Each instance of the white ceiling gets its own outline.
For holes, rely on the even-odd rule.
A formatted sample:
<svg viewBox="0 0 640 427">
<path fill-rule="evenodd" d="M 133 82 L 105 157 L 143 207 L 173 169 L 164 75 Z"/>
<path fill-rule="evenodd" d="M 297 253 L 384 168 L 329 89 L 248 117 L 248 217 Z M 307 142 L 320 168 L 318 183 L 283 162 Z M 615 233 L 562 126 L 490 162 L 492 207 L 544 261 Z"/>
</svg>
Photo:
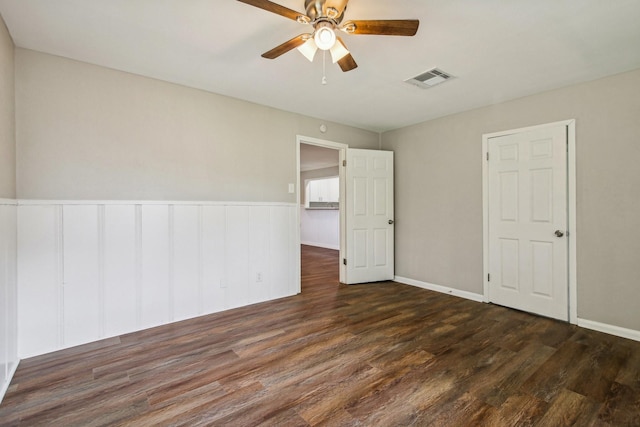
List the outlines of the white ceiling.
<svg viewBox="0 0 640 427">
<path fill-rule="evenodd" d="M 327 64 L 327 86 L 321 85 L 322 55 L 311 64 L 296 49 L 274 60 L 260 58 L 262 53 L 309 29 L 297 22 L 233 0 L 0 0 L 0 11 L 17 46 L 57 55 L 201 89 L 285 110 L 375 131 L 385 131 L 461 111 L 630 70 L 640 68 L 640 0 L 351 0 L 344 19 L 420 19 L 420 27 L 415 37 L 344 35 L 344 40 L 360 68 L 343 74 L 337 65 Z M 402 82 L 433 67 L 437 67 L 457 77 L 440 86 L 423 90 Z M 304 0 L 278 0 L 279 4 L 303 12 Z"/>
</svg>

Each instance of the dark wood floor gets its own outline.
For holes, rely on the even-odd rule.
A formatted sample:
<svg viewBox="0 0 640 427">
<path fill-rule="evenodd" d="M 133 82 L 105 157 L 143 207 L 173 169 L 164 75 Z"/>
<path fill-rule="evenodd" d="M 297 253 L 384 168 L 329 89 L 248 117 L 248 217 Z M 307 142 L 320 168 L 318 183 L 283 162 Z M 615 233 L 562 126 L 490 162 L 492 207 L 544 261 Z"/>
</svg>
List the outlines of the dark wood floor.
<svg viewBox="0 0 640 427">
<path fill-rule="evenodd" d="M 0 409 L 0 425 L 83 425 L 197 425 L 250 426 L 254 425 L 471 426 L 640 425 L 640 343 L 578 328 L 567 324 L 487 304 L 483 304 L 394 283 L 347 286 L 337 284 L 337 254 L 333 251 L 303 246 L 303 291 L 302 295 L 173 324 L 22 361 Z"/>
</svg>

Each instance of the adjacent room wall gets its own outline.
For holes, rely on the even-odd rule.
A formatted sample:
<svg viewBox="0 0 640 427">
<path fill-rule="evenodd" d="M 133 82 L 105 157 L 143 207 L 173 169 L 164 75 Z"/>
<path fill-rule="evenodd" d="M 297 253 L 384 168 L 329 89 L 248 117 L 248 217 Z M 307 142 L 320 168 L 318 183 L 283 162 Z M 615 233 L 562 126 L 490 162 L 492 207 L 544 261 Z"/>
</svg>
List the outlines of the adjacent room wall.
<svg viewBox="0 0 640 427">
<path fill-rule="evenodd" d="M 301 172 L 300 176 L 301 190 L 300 221 L 300 236 L 302 244 L 337 250 L 340 250 L 340 210 L 310 210 L 305 208 L 306 198 L 306 191 L 305 180 L 309 179 L 318 178 L 334 177 L 339 176 L 339 166 L 332 167 Z"/>
<path fill-rule="evenodd" d="M 296 195 L 288 193 L 288 183 L 296 183 L 296 135 L 300 134 L 345 143 L 354 148 L 378 148 L 378 134 L 334 123 L 327 123 L 327 133 L 319 133 L 319 120 L 198 90 L 88 64 L 18 48 L 16 54 L 17 193 L 20 199 L 170 200 L 260 201 L 296 203 Z"/>
<path fill-rule="evenodd" d="M 640 274 L 640 199 L 638 191 L 640 180 L 640 70 L 626 73 L 438 119 L 382 134 L 383 149 L 395 151 L 396 167 L 396 275 L 479 294 L 483 292 L 482 235 L 482 134 L 576 118 L 577 140 L 577 248 L 578 318 L 640 331 L 639 290 L 637 285 Z"/>
<path fill-rule="evenodd" d="M 311 170 L 309 171 L 304 171 L 300 173 L 301 193 L 300 202 L 303 206 L 306 202 L 306 193 L 305 180 L 317 178 L 326 178 L 335 177 L 339 176 L 339 169 L 338 165 L 333 167 Z"/>
</svg>

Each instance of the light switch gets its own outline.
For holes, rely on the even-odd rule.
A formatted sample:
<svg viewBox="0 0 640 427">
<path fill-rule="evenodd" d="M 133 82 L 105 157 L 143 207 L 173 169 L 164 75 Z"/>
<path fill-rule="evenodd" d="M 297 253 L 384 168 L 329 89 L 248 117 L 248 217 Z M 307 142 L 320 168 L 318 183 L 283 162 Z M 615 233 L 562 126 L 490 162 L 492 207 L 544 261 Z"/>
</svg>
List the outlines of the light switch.
<svg viewBox="0 0 640 427">
<path fill-rule="evenodd" d="M 295 185 L 293 183 L 289 183 L 288 186 L 288 191 L 291 195 L 292 194 L 295 192 Z"/>
</svg>

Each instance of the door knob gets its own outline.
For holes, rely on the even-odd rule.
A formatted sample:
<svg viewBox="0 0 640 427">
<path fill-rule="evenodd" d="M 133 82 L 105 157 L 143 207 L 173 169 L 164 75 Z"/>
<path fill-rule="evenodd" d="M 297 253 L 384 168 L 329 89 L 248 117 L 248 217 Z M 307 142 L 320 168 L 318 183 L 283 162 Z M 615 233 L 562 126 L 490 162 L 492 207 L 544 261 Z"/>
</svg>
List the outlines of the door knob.
<svg viewBox="0 0 640 427">
<path fill-rule="evenodd" d="M 556 230 L 554 234 L 557 236 L 555 237 L 563 237 L 564 235 L 564 233 L 562 231 L 558 230 Z"/>
<path fill-rule="evenodd" d="M 394 225 L 394 220 L 388 220 L 388 224 L 392 225 L 393 223 Z"/>
</svg>

